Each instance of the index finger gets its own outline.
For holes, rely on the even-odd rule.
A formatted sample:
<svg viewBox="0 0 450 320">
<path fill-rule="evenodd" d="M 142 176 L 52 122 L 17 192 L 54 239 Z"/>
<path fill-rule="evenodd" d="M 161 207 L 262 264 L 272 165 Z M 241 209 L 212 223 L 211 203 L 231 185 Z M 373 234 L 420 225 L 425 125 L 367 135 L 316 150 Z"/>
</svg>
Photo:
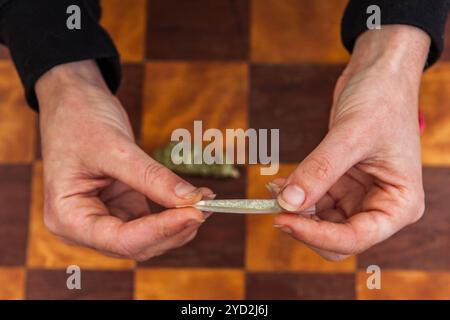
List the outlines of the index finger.
<svg viewBox="0 0 450 320">
<path fill-rule="evenodd" d="M 293 237 L 313 247 L 346 255 L 356 254 L 388 238 L 407 224 L 381 211 L 374 210 L 356 214 L 343 223 L 338 223 L 320 220 L 318 221 L 294 214 L 287 213 L 283 213 L 275 217 L 274 224 L 287 227 Z"/>
<path fill-rule="evenodd" d="M 138 146 L 131 143 L 124 142 L 121 147 L 125 151 L 119 152 L 110 152 L 106 155 L 97 156 L 102 164 L 103 170 L 106 175 L 114 178 L 124 183 L 140 193 L 161 205 L 168 208 L 173 208 L 177 206 L 192 204 L 200 200 L 204 196 L 212 196 L 213 192 L 207 188 L 197 188 L 155 160 L 151 158 L 141 149 Z"/>
<path fill-rule="evenodd" d="M 72 228 L 71 237 L 85 245 L 92 247 L 98 250 L 112 253 L 136 259 L 145 259 L 151 257 L 151 247 L 158 247 L 157 251 L 168 250 L 185 239 L 180 239 L 179 235 L 185 230 L 198 228 L 205 220 L 205 216 L 202 212 L 192 208 L 181 208 L 179 209 L 171 209 L 158 213 L 148 215 L 131 221 L 125 222 L 116 217 L 109 215 L 98 215 L 94 214 L 86 216 L 78 227 Z M 150 256 L 146 257 L 141 256 L 144 252 Z M 160 248 L 163 242 L 167 248 Z M 186 238 L 190 235 L 186 233 Z"/>
</svg>

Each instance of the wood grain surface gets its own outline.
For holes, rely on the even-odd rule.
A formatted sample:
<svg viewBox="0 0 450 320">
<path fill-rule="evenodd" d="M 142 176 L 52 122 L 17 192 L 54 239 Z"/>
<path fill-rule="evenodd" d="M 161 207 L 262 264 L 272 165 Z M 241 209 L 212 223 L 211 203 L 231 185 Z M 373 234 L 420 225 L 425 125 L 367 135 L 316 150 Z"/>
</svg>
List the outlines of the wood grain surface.
<svg viewBox="0 0 450 320">
<path fill-rule="evenodd" d="M 273 227 L 273 215 L 249 216 L 214 213 L 201 227 L 196 238 L 187 245 L 145 262 L 113 259 L 87 249 L 65 244 L 47 230 L 43 222 L 43 171 L 38 134 L 38 116 L 26 106 L 22 87 L 7 50 L 0 45 L 0 244 L 0 299 L 386 299 L 450 299 L 450 41 L 446 41 L 441 61 L 425 72 L 420 93 L 420 107 L 425 116 L 426 128 L 422 138 L 426 213 L 420 221 L 360 255 L 341 262 L 327 262 L 305 246 Z M 129 115 L 137 141 L 149 155 L 168 142 L 174 129 L 185 128 L 192 131 L 194 120 L 203 120 L 203 129 L 280 129 L 280 170 L 277 176 L 286 177 L 295 167 L 321 140 L 326 133 L 334 86 L 349 57 L 340 40 L 340 21 L 347 0 L 102 0 L 102 24 L 114 40 L 122 57 L 123 73 L 122 85 L 117 95 Z M 237 180 L 184 177 L 195 185 L 211 187 L 220 198 L 269 198 L 264 185 L 275 176 L 261 176 L 258 165 L 239 166 L 241 177 Z M 72 264 L 80 266 L 82 271 L 82 290 L 68 290 L 66 268 Z M 366 267 L 377 264 L 382 269 L 381 290 L 368 290 Z M 149 202 L 155 212 L 164 209 Z"/>
</svg>

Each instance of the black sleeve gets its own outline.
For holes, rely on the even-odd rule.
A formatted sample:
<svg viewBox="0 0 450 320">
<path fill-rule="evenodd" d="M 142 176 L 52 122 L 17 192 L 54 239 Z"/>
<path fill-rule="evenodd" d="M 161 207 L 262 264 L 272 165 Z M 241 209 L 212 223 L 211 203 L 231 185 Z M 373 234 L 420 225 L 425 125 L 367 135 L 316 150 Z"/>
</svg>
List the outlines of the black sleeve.
<svg viewBox="0 0 450 320">
<path fill-rule="evenodd" d="M 99 24 L 101 10 L 98 0 L 0 0 L 0 41 L 8 47 L 23 84 L 27 101 L 31 107 L 38 110 L 38 103 L 34 89 L 35 84 L 39 77 L 54 66 L 65 63 L 89 59 L 95 59 L 110 90 L 115 93 L 120 83 L 121 76 L 119 55 L 110 37 Z M 81 10 L 81 30 L 68 30 L 66 23 L 68 18 L 67 9 L 70 5 L 78 5 Z"/>
<path fill-rule="evenodd" d="M 344 45 L 351 53 L 357 37 L 368 29 L 366 23 L 369 16 L 366 12 L 368 6 L 373 5 L 379 6 L 381 10 L 381 25 L 396 24 L 404 24 L 418 27 L 428 33 L 432 40 L 427 65 L 429 66 L 436 62 L 439 58 L 443 50 L 444 44 L 444 32 L 449 6 L 449 0 L 350 0 L 343 16 L 341 32 L 341 37 Z"/>
</svg>

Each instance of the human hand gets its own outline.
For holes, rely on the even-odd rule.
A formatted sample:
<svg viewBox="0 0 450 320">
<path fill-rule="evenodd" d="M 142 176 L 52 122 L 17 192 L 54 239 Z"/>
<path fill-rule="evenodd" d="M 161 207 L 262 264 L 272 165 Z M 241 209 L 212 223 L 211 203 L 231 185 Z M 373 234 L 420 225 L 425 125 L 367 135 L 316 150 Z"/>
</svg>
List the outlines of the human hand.
<svg viewBox="0 0 450 320">
<path fill-rule="evenodd" d="M 386 239 L 407 225 L 415 222 L 423 215 L 424 207 L 418 117 L 418 100 L 420 81 L 430 45 L 429 36 L 418 28 L 399 25 L 383 26 L 381 30 L 366 31 L 357 41 L 351 61 L 337 83 L 335 90 L 328 134 L 315 150 L 305 158 L 287 179 L 275 180 L 273 186 L 282 191 L 278 195 L 279 204 L 289 211 L 302 210 L 316 204 L 316 217 L 286 213 L 275 216 L 274 225 L 310 247 L 329 260 L 341 260 L 350 255 L 357 254 Z"/>
<path fill-rule="evenodd" d="M 127 115 L 120 103 L 110 92 L 106 86 L 95 61 L 83 61 L 58 66 L 45 73 L 35 85 L 40 107 L 40 121 L 44 170 L 45 201 L 44 216 L 45 223 L 52 232 L 70 242 L 94 248 L 108 255 L 143 260 L 159 255 L 170 249 L 178 247 L 193 239 L 199 227 L 209 215 L 192 208 L 173 209 L 151 214 L 146 201 L 146 197 L 168 208 L 195 203 L 204 197 L 209 198 L 214 196 L 210 189 L 194 187 L 152 159 L 136 145 Z"/>
</svg>

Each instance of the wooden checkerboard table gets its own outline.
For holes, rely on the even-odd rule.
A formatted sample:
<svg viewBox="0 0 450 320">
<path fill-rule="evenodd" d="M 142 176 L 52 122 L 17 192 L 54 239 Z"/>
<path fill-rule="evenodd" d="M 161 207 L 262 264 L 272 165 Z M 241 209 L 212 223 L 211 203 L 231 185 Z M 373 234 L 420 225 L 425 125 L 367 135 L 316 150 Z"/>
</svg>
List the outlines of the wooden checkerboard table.
<svg viewBox="0 0 450 320">
<path fill-rule="evenodd" d="M 37 117 L 25 104 L 20 83 L 8 54 L 4 47 L 0 53 L 0 299 L 37 299 L 50 298 L 73 299 L 267 299 L 343 299 L 450 298 L 450 61 L 450 48 L 447 47 L 442 60 L 424 75 L 420 101 L 427 123 L 422 145 L 427 210 L 423 219 L 361 255 L 338 263 L 325 261 L 299 243 L 272 227 L 272 216 L 213 215 L 201 229 L 196 239 L 184 247 L 144 263 L 108 258 L 88 249 L 65 245 L 47 231 L 42 220 L 43 193 Z M 280 128 L 281 176 L 286 176 L 324 136 L 334 83 L 349 58 L 339 40 L 339 24 L 346 0 L 185 0 L 104 0 L 102 23 L 115 40 L 123 59 L 123 84 L 118 95 L 128 111 L 140 144 L 148 153 L 167 142 L 173 129 L 181 127 L 191 128 L 194 120 L 203 120 L 204 127 L 229 128 Z M 240 179 L 222 181 L 194 178 L 194 182 L 211 186 L 221 198 L 268 197 L 263 185 L 269 178 L 260 175 L 258 166 L 246 166 Z M 82 290 L 67 291 L 65 268 L 73 263 L 82 267 Z M 366 289 L 366 266 L 377 263 L 382 269 L 382 290 Z"/>
</svg>

